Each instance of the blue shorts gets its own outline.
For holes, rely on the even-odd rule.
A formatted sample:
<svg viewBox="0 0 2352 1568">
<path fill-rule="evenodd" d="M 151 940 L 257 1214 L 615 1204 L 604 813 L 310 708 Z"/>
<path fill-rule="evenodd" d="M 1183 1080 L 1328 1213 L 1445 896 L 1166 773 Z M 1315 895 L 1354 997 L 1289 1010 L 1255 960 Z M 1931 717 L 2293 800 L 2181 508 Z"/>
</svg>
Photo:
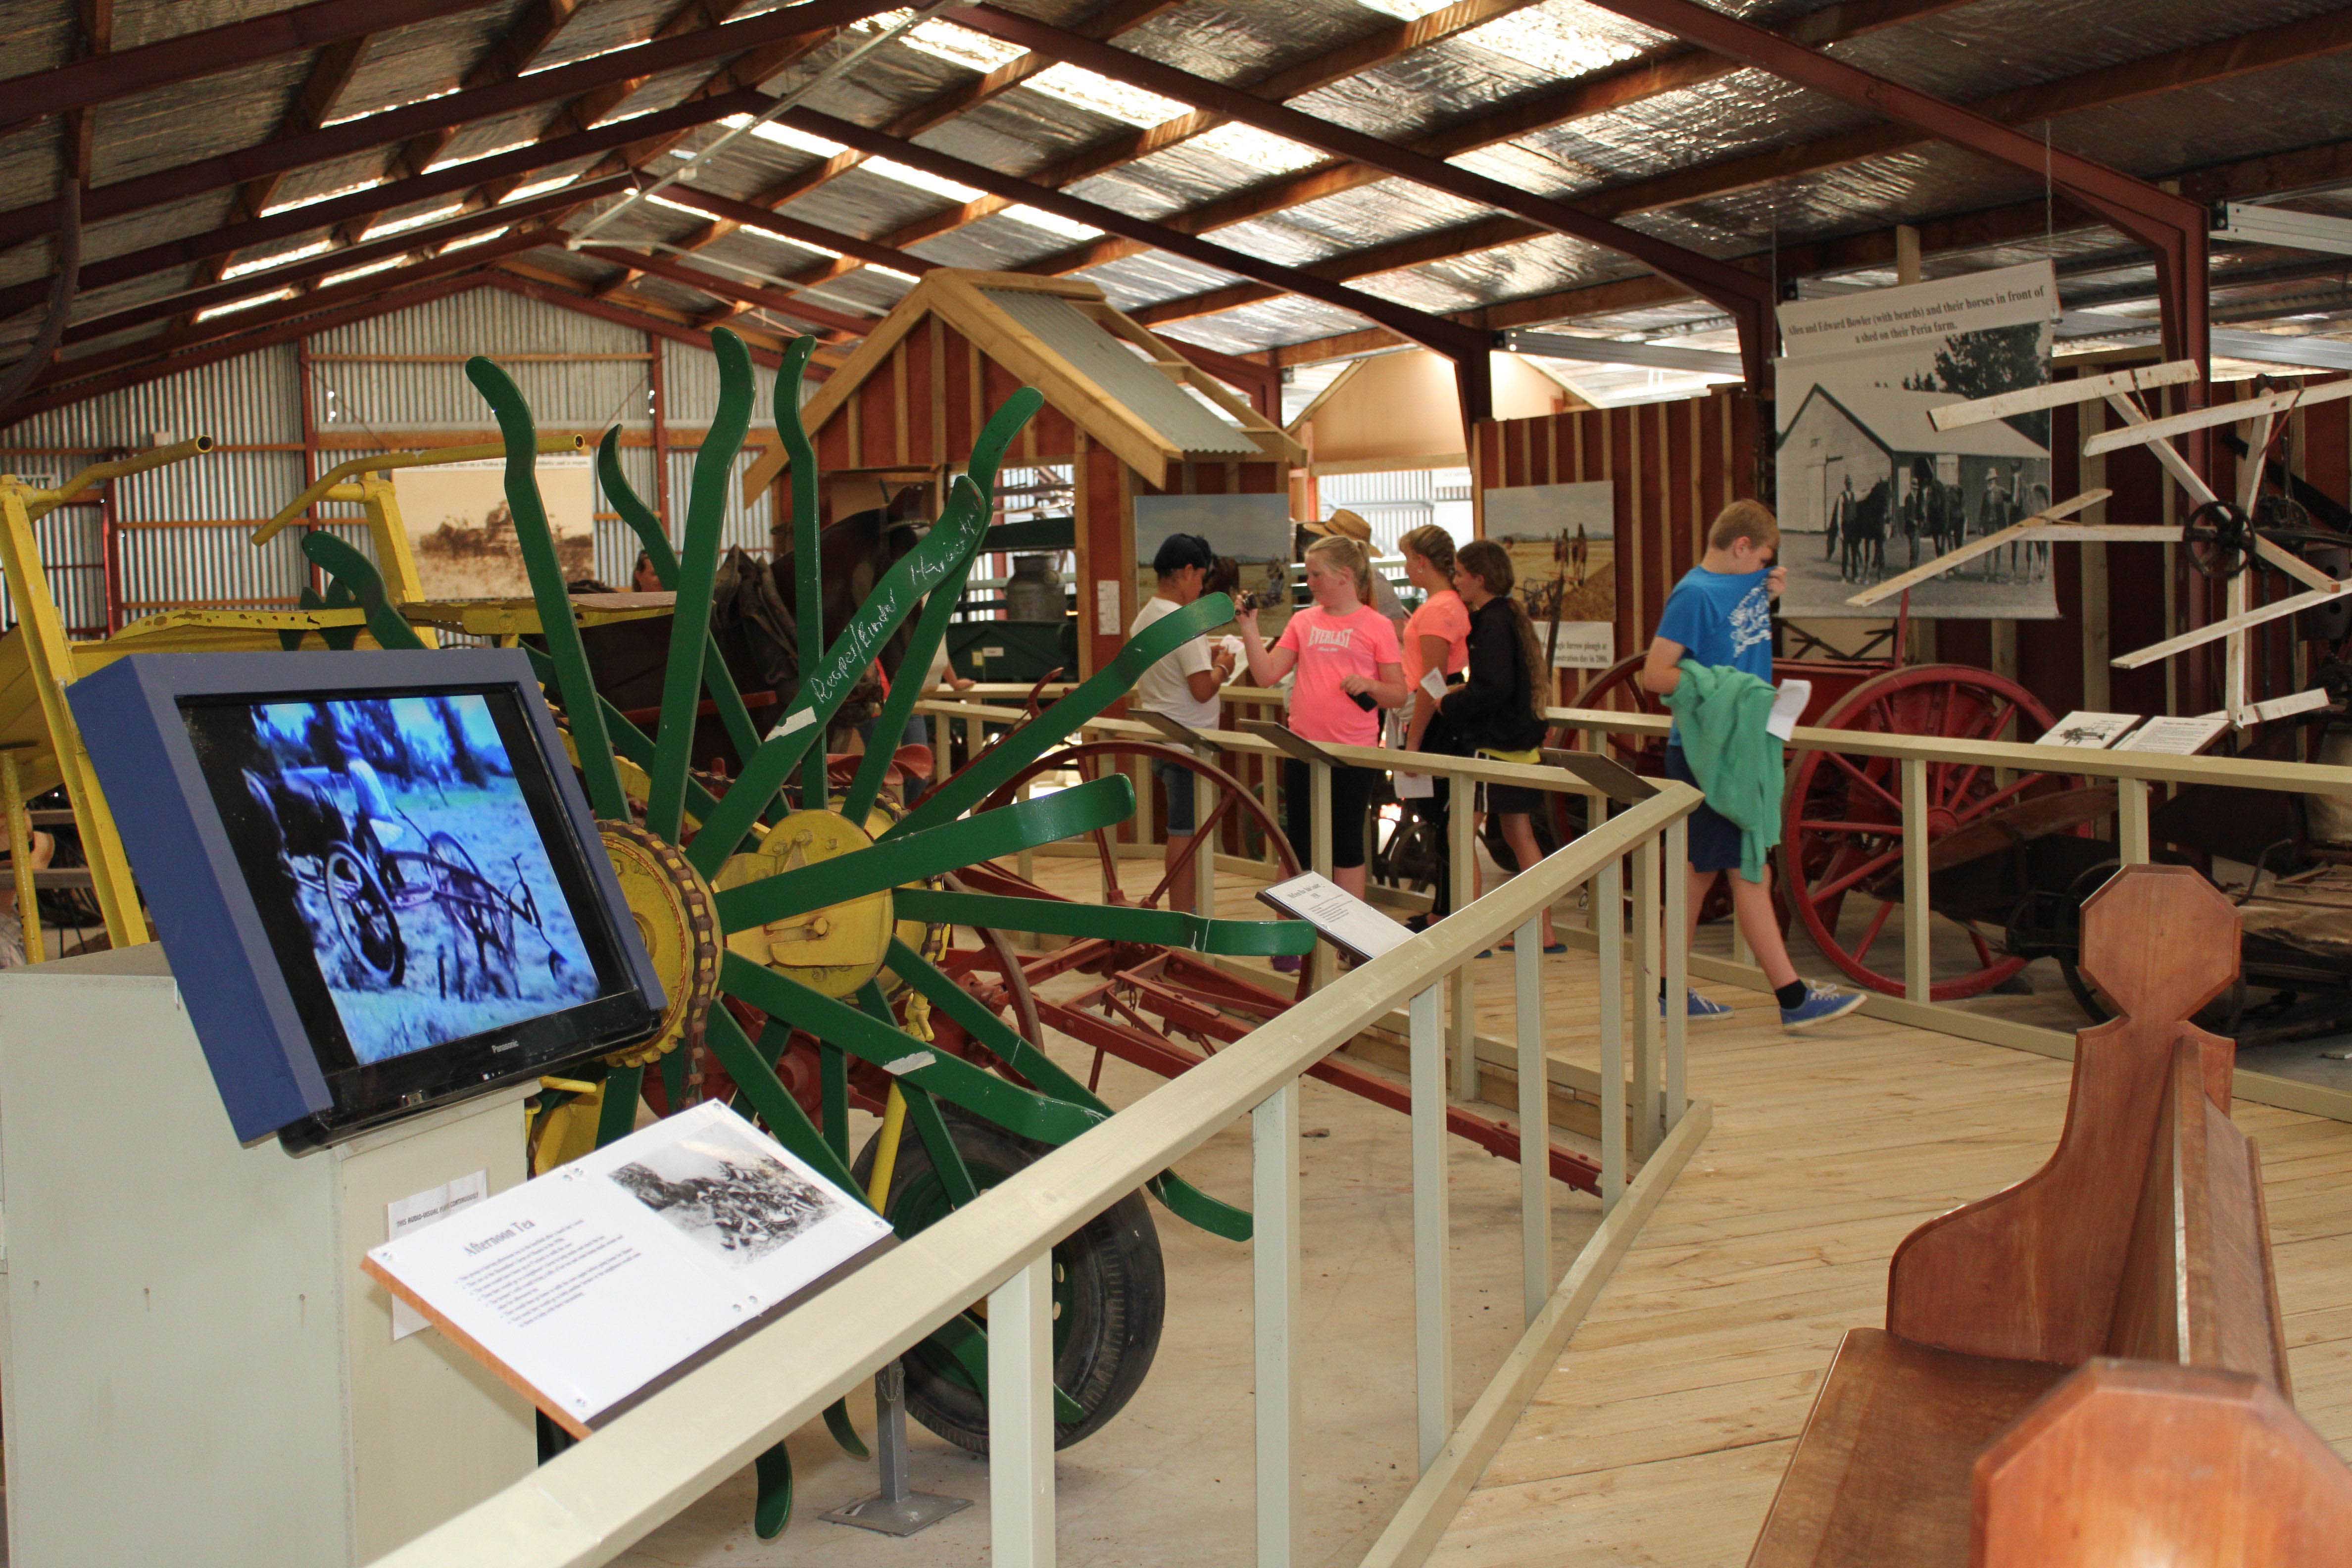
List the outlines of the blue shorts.
<svg viewBox="0 0 2352 1568">
<path fill-rule="evenodd" d="M 1743 834 L 1736 825 L 1702 802 L 1687 820 L 1687 848 L 1689 864 L 1694 870 L 1709 874 L 1727 870 L 1737 872 L 1743 860 Z M 1680 745 L 1669 744 L 1665 751 L 1665 771 L 1668 778 L 1697 786 L 1698 783 Z"/>
<path fill-rule="evenodd" d="M 1174 763 L 1154 757 L 1151 767 L 1164 787 L 1166 795 L 1166 817 L 1162 828 L 1167 835 L 1190 837 L 1195 830 L 1195 775 L 1192 771 Z"/>
</svg>

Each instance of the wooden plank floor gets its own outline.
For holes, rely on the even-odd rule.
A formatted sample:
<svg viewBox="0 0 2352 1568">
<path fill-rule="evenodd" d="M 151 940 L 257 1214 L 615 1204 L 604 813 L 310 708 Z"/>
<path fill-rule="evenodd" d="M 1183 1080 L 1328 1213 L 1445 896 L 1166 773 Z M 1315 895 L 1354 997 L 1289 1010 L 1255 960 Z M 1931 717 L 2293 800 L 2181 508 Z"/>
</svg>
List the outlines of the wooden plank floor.
<svg viewBox="0 0 2352 1568">
<path fill-rule="evenodd" d="M 1690 1092 L 1714 1100 L 1714 1131 L 1649 1226 L 1432 1556 L 1448 1568 L 1577 1564 L 1633 1568 L 1743 1563 L 1833 1349 L 1846 1328 L 1882 1322 L 1888 1256 L 1919 1221 L 2022 1178 L 2048 1155 L 2063 1123 L 2069 1068 L 2050 1059 L 1854 1017 L 1809 1036 L 1783 1036 L 1765 999 L 1714 986 L 1738 1016 L 1690 1033 Z M 2299 1408 L 2340 1451 L 2352 1454 L 2352 1126 L 2241 1103 L 2235 1118 L 2260 1145 Z"/>
</svg>

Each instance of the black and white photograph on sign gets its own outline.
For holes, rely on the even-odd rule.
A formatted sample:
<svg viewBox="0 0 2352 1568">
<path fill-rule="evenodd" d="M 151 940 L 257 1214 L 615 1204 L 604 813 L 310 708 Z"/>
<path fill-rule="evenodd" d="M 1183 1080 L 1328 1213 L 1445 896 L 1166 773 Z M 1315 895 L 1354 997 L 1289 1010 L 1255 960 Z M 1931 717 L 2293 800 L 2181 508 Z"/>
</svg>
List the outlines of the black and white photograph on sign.
<svg viewBox="0 0 2352 1568">
<path fill-rule="evenodd" d="M 808 1182 L 745 1137 L 723 1124 L 714 1124 L 689 1137 L 654 1150 L 610 1173 L 609 1178 L 720 1262 L 739 1268 L 755 1263 L 824 1220 L 843 1206 L 839 1200 Z"/>
<path fill-rule="evenodd" d="M 2047 410 L 1939 432 L 1928 416 L 1937 407 L 2042 384 L 2050 379 L 2055 275 L 2047 262 L 1781 306 L 1780 319 L 1787 356 L 1777 363 L 1777 510 L 1790 582 L 1780 609 L 1784 617 L 1885 619 L 1891 605 L 1850 606 L 1851 595 L 2040 511 L 2053 501 Z M 1994 549 L 1911 589 L 1910 614 L 1919 617 L 2053 618 L 2057 614 L 2049 544 L 2027 542 Z"/>
<path fill-rule="evenodd" d="M 1521 599 L 1555 668 L 1606 668 L 1615 662 L 1616 572 L 1613 551 L 1614 485 L 1605 481 L 1493 489 L 1484 492 L 1484 536 L 1502 543 L 1510 556 Z"/>
<path fill-rule="evenodd" d="M 1260 620 L 1261 634 L 1271 643 L 1287 618 L 1294 541 L 1289 496 L 1286 493 L 1268 494 L 1137 496 L 1134 500 L 1138 604 L 1149 602 L 1158 583 L 1150 564 L 1166 538 L 1181 532 L 1204 537 L 1223 570 L 1203 591 L 1227 593 L 1239 604 L 1244 595 L 1257 595 L 1264 608 L 1275 611 Z"/>
</svg>

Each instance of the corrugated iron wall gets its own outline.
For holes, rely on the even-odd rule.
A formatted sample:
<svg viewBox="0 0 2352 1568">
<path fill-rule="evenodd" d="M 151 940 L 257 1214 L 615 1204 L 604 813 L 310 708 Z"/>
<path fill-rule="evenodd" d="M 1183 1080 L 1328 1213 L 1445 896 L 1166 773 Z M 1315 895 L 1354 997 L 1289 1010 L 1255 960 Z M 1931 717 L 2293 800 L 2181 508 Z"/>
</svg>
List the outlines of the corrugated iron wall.
<svg viewBox="0 0 2352 1568">
<path fill-rule="evenodd" d="M 682 528 L 695 449 L 716 407 L 717 364 L 710 353 L 487 287 L 54 410 L 0 430 L 0 468 L 55 483 L 89 464 L 169 439 L 209 434 L 218 445 L 209 455 L 119 481 L 88 504 L 59 509 L 38 528 L 54 592 L 72 635 L 95 637 L 135 617 L 170 607 L 267 607 L 292 603 L 310 579 L 292 531 L 258 549 L 247 542 L 253 529 L 299 493 L 313 474 L 362 452 L 498 437 L 487 405 L 464 375 L 465 356 L 492 353 L 530 400 L 541 429 L 597 435 L 621 425 L 623 473 L 647 504 L 659 508 L 666 481 L 672 537 Z M 772 374 L 761 371 L 751 438 L 728 488 L 727 542 L 764 552 L 769 546 L 768 500 L 743 507 L 740 474 L 772 437 Z M 596 574 L 615 587 L 627 584 L 637 544 L 599 490 Z M 656 374 L 668 447 L 664 482 L 657 482 L 654 441 Z M 322 503 L 320 519 L 358 518 L 355 505 Z M 362 552 L 372 548 L 363 527 L 336 529 Z M 14 608 L 0 599 L 0 626 L 14 624 Z"/>
</svg>

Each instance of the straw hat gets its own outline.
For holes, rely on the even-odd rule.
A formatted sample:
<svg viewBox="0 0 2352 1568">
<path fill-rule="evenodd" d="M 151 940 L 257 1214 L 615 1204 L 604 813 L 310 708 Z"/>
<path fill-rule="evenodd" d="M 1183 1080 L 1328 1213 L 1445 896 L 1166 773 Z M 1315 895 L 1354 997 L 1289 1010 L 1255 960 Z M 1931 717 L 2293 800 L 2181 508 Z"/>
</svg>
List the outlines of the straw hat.
<svg viewBox="0 0 2352 1568">
<path fill-rule="evenodd" d="M 1321 521 L 1308 521 L 1302 525 L 1307 532 L 1318 535 L 1343 537 L 1369 545 L 1372 533 L 1369 521 L 1351 510 L 1341 509 L 1335 511 L 1329 519 Z"/>
</svg>

